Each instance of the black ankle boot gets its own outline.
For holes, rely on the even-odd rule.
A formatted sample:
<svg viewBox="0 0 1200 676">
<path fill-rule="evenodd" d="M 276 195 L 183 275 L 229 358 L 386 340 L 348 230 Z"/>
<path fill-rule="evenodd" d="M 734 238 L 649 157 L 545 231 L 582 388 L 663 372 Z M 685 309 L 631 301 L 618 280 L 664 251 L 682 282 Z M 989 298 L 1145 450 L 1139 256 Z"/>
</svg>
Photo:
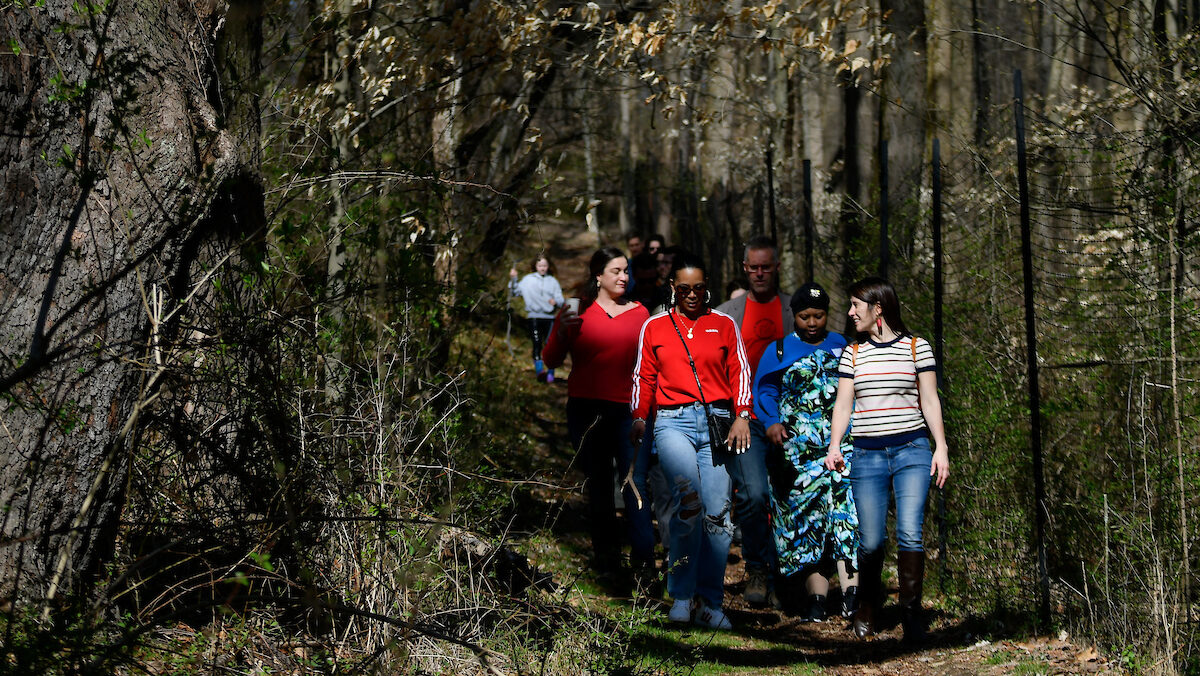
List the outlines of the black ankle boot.
<svg viewBox="0 0 1200 676">
<path fill-rule="evenodd" d="M 882 603 L 881 576 L 885 551 L 882 547 L 875 552 L 868 554 L 859 553 L 859 574 L 858 597 L 859 606 L 854 615 L 853 627 L 855 635 L 861 638 L 865 638 L 875 633 L 875 623 L 878 611 Z"/>
<path fill-rule="evenodd" d="M 923 551 L 898 551 L 899 603 L 901 610 L 901 618 L 905 642 L 923 642 L 926 638 L 926 633 L 921 605 L 922 601 L 924 567 L 925 559 Z"/>
<path fill-rule="evenodd" d="M 855 613 L 858 607 L 858 586 L 849 586 L 843 590 L 841 604 L 841 616 L 846 619 L 850 619 Z"/>
<path fill-rule="evenodd" d="M 826 600 L 826 596 L 817 594 L 810 594 L 807 598 L 804 611 L 801 617 L 801 622 L 823 622 L 826 617 L 825 604 Z"/>
</svg>

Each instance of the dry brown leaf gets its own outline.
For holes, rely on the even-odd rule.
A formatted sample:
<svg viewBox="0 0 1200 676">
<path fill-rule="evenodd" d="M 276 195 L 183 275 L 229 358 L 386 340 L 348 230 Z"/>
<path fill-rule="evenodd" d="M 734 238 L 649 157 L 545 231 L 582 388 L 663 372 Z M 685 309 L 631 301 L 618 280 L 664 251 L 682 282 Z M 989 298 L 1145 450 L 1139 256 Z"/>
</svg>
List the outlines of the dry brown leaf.
<svg viewBox="0 0 1200 676">
<path fill-rule="evenodd" d="M 1081 662 L 1092 662 L 1100 659 L 1100 656 L 1097 650 L 1093 647 L 1089 646 L 1089 647 L 1079 652 L 1076 656 L 1076 661 Z"/>
</svg>

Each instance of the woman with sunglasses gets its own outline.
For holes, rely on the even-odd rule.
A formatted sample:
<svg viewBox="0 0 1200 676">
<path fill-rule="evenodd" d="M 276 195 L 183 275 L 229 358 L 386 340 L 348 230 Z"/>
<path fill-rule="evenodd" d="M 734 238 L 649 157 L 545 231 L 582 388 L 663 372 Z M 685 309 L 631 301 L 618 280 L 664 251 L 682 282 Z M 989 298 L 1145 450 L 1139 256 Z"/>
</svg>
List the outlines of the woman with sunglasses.
<svg viewBox="0 0 1200 676">
<path fill-rule="evenodd" d="M 668 592 L 674 601 L 668 617 L 674 623 L 695 623 L 715 630 L 732 628 L 723 611 L 724 575 L 732 535 L 730 481 L 725 465 L 733 453 L 743 453 L 750 445 L 749 419 L 751 407 L 750 370 L 737 324 L 729 315 L 708 308 L 709 295 L 704 264 L 694 256 L 683 254 L 676 257 L 669 280 L 674 295 L 668 310 L 650 318 L 641 329 L 631 405 L 634 417 L 631 438 L 639 445 L 649 418 L 653 417 L 655 446 L 673 496 L 668 555 Z M 734 417 L 725 438 L 711 439 L 707 415 Z"/>
<path fill-rule="evenodd" d="M 899 598 L 905 641 L 920 641 L 926 636 L 920 613 L 924 570 L 923 519 L 931 478 L 942 488 L 949 475 L 948 451 L 937 387 L 935 358 L 927 342 L 910 334 L 901 317 L 900 304 L 893 285 L 883 279 L 871 276 L 850 287 L 851 304 L 848 313 L 857 334 L 857 341 L 842 352 L 838 370 L 839 382 L 825 467 L 842 472 L 847 464 L 840 446 L 852 418 L 854 436 L 850 480 L 859 522 L 859 608 L 854 619 L 854 631 L 861 639 L 875 632 L 874 622 L 882 602 L 880 577 L 886 550 L 886 523 L 890 499 L 894 496 L 898 555 Z"/>
</svg>

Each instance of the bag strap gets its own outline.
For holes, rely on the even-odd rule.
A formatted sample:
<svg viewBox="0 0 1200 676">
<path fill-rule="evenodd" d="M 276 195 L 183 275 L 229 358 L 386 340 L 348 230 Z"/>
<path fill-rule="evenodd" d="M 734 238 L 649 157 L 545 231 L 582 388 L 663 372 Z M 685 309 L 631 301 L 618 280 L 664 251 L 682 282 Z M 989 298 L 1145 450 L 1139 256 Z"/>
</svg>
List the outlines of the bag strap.
<svg viewBox="0 0 1200 676">
<path fill-rule="evenodd" d="M 920 391 L 919 374 L 915 372 L 917 363 L 916 352 L 916 343 L 917 337 L 911 334 L 910 339 L 912 360 L 914 365 L 914 370 L 917 381 L 918 407 L 919 411 L 921 408 L 921 402 L 922 400 Z"/>
<path fill-rule="evenodd" d="M 859 342 L 855 341 L 852 347 L 852 369 L 854 369 L 856 365 L 856 360 L 857 354 L 859 347 Z"/>
<path fill-rule="evenodd" d="M 782 363 L 784 352 L 784 336 L 776 340 L 775 345 L 777 360 Z"/>
<path fill-rule="evenodd" d="M 684 348 L 698 388 L 700 397 L 700 403 L 707 409 L 707 404 L 704 397 L 702 388 L 694 360 L 682 335 L 672 313 L 668 311 L 668 316 Z"/>
</svg>

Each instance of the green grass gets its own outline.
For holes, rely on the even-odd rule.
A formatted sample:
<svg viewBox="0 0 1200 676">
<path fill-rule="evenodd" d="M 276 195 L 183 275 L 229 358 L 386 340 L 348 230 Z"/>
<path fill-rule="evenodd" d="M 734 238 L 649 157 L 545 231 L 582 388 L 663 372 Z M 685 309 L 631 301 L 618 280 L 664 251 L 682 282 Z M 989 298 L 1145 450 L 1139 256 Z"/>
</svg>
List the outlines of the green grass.
<svg viewBox="0 0 1200 676">
<path fill-rule="evenodd" d="M 1019 676 L 1048 676 L 1051 672 L 1051 667 L 1048 663 L 1040 661 L 1028 661 L 1019 663 L 1014 669 L 1013 673 Z"/>
<path fill-rule="evenodd" d="M 638 667 L 645 670 L 674 672 L 693 668 L 692 674 L 699 676 L 722 674 L 777 674 L 812 675 L 823 673 L 821 668 L 807 660 L 801 652 L 789 645 L 759 638 L 746 636 L 736 631 L 728 632 L 710 631 L 692 627 L 678 628 L 667 625 L 664 617 L 659 623 L 647 624 L 635 628 L 631 638 L 633 650 L 641 656 Z"/>
<path fill-rule="evenodd" d="M 1015 652 L 1008 650 L 1000 650 L 990 655 L 984 660 L 985 664 L 994 665 L 1004 664 L 1018 659 Z"/>
<path fill-rule="evenodd" d="M 622 655 L 613 654 L 604 665 L 616 673 L 693 674 L 700 676 L 723 674 L 755 675 L 760 674 L 813 675 L 824 673 L 792 645 L 759 636 L 748 636 L 738 631 L 720 632 L 693 627 L 676 627 L 666 621 L 666 606 L 656 607 L 651 601 L 650 610 L 639 600 L 637 609 L 632 608 L 629 599 L 610 598 L 586 565 L 586 552 L 560 534 L 546 530 L 533 534 L 521 544 L 521 549 L 542 569 L 552 573 L 560 584 L 575 582 L 567 597 L 569 603 L 608 618 L 623 634 L 610 649 Z"/>
</svg>

